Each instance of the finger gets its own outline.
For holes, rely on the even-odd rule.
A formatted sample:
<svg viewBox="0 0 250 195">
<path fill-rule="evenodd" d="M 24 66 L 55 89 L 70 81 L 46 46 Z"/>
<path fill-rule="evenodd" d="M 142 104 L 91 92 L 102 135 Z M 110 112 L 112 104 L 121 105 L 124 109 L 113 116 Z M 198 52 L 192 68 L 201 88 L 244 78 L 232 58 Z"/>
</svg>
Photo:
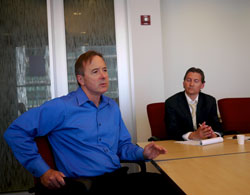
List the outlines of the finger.
<svg viewBox="0 0 250 195">
<path fill-rule="evenodd" d="M 153 159 L 157 157 L 159 154 L 160 153 L 156 150 L 153 150 L 149 155 L 149 159 Z"/>
<path fill-rule="evenodd" d="M 155 143 L 153 141 L 151 142 L 144 147 L 147 148 L 149 149 L 152 148 L 152 147 Z"/>
<path fill-rule="evenodd" d="M 206 133 L 206 136 L 209 138 L 213 137 L 214 132 L 210 130 L 210 131 Z"/>
<path fill-rule="evenodd" d="M 202 132 L 204 134 L 210 134 L 211 133 L 210 129 L 206 128 L 207 129 L 203 129 Z"/>
<path fill-rule="evenodd" d="M 149 144 L 145 146 L 144 150 L 148 151 L 147 152 L 147 153 L 151 153 L 155 146 L 155 144 L 156 143 L 153 142 L 149 143 Z"/>
<path fill-rule="evenodd" d="M 167 150 L 163 147 L 156 145 L 157 149 L 160 154 L 164 154 L 167 153 Z"/>
<path fill-rule="evenodd" d="M 65 185 L 65 182 L 63 178 L 64 177 L 66 176 L 61 172 L 57 171 L 53 171 L 49 177 L 48 176 L 47 184 L 50 189 L 53 189 L 60 188 L 60 187 Z"/>
<path fill-rule="evenodd" d="M 156 145 L 154 145 L 153 152 L 153 158 L 155 158 L 161 154 L 166 154 L 167 152 L 167 150 L 163 147 Z"/>
<path fill-rule="evenodd" d="M 61 172 L 59 172 L 60 176 L 61 176 L 61 180 L 58 182 L 62 185 L 65 185 L 65 182 L 64 177 L 67 177 Z"/>
<path fill-rule="evenodd" d="M 203 130 L 207 129 L 208 126 L 207 125 L 203 125 L 198 128 L 200 131 L 205 131 Z"/>
<path fill-rule="evenodd" d="M 57 182 L 59 183 L 60 187 L 65 185 L 65 181 L 63 177 L 59 177 L 61 178 L 57 178 Z"/>
<path fill-rule="evenodd" d="M 167 152 L 168 151 L 164 148 L 160 150 L 159 153 L 162 154 L 166 154 Z"/>
<path fill-rule="evenodd" d="M 207 128 L 208 129 L 204 129 L 203 132 L 205 134 L 210 134 L 211 132 L 211 130 Z"/>
<path fill-rule="evenodd" d="M 59 176 L 61 177 L 57 177 L 53 179 L 51 183 L 51 187 L 55 189 L 55 188 L 59 188 L 65 185 L 65 181 L 64 181 L 63 177 Z"/>
<path fill-rule="evenodd" d="M 166 149 L 162 147 L 157 145 L 153 142 L 145 146 L 144 151 L 144 155 L 147 159 L 151 159 L 155 158 L 160 154 L 164 154 L 166 153 Z"/>
<path fill-rule="evenodd" d="M 151 145 L 151 150 L 154 150 L 160 153 L 166 153 L 167 151 L 165 148 L 154 143 Z"/>
<path fill-rule="evenodd" d="M 206 122 L 203 122 L 202 124 L 199 123 L 200 128 L 201 127 L 204 127 L 206 124 Z"/>
<path fill-rule="evenodd" d="M 60 187 L 65 185 L 65 183 L 64 179 L 65 175 L 61 172 L 57 172 L 56 176 L 55 180 L 56 178 L 56 182 L 59 186 Z"/>
<path fill-rule="evenodd" d="M 49 180 L 48 187 L 51 189 L 55 189 L 60 188 L 60 184 L 58 182 L 56 178 L 52 178 Z"/>
<path fill-rule="evenodd" d="M 209 130 L 208 134 L 210 135 L 208 136 L 212 136 L 213 135 L 213 131 Z"/>
</svg>

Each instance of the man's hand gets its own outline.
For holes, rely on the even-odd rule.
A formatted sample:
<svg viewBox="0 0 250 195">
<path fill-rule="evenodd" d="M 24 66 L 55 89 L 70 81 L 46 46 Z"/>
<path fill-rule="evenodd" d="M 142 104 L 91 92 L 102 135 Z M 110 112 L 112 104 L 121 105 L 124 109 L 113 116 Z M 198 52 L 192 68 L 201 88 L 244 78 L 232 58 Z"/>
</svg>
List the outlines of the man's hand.
<svg viewBox="0 0 250 195">
<path fill-rule="evenodd" d="M 164 148 L 155 144 L 156 143 L 152 142 L 150 143 L 144 147 L 144 151 L 143 154 L 145 159 L 153 159 L 160 155 L 161 154 L 166 154 L 167 152 L 168 151 Z"/>
<path fill-rule="evenodd" d="M 206 125 L 206 122 L 202 122 L 204 123 L 200 124 L 198 129 L 190 134 L 189 139 L 194 140 L 198 140 L 212 138 L 218 137 L 217 136 L 214 132 L 211 126 Z"/>
<path fill-rule="evenodd" d="M 42 184 L 46 187 L 50 189 L 56 189 L 61 187 L 65 185 L 65 182 L 63 178 L 64 177 L 66 176 L 61 172 L 51 169 L 48 170 L 48 171 L 43 174 L 40 178 Z"/>
</svg>

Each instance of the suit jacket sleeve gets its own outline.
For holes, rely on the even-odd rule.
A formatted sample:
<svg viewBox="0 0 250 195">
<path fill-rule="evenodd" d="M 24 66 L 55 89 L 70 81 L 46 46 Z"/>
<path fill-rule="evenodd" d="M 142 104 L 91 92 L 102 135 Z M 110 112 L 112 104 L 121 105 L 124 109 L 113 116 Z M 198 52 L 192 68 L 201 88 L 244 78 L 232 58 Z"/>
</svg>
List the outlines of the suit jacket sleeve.
<svg viewBox="0 0 250 195">
<path fill-rule="evenodd" d="M 217 112 L 217 107 L 215 98 L 207 95 L 208 96 L 204 97 L 201 101 L 201 104 L 198 103 L 197 116 L 198 117 L 197 122 L 199 123 L 206 122 L 206 124 L 212 127 L 213 131 L 220 133 L 222 135 L 223 135 L 221 122 L 219 120 Z"/>
<path fill-rule="evenodd" d="M 188 132 L 193 131 L 193 128 L 191 115 L 187 102 L 186 102 L 184 94 L 177 94 L 171 98 L 167 99 L 165 103 L 165 120 L 167 135 L 168 139 L 179 140 L 183 140 L 182 135 Z"/>
</svg>

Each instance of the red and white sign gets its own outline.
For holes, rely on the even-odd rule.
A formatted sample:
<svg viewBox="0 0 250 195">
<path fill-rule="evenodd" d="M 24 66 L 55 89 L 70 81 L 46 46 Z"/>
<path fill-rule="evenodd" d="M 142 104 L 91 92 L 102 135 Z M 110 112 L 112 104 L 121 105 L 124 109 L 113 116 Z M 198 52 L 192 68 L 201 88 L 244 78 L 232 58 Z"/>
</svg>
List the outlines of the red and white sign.
<svg viewBox="0 0 250 195">
<path fill-rule="evenodd" d="M 151 19 L 150 15 L 141 15 L 141 25 L 151 25 Z"/>
</svg>

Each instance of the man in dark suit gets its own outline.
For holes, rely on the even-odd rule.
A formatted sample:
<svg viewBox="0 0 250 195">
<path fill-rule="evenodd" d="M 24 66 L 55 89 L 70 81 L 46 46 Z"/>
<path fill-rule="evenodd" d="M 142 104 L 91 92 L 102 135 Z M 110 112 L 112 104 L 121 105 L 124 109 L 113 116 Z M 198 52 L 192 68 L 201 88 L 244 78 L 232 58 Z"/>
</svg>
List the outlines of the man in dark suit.
<svg viewBox="0 0 250 195">
<path fill-rule="evenodd" d="M 176 94 L 169 98 L 165 102 L 165 119 L 167 134 L 169 139 L 180 140 L 199 140 L 203 139 L 214 138 L 222 135 L 222 128 L 217 113 L 217 109 L 216 102 L 215 98 L 209 95 L 202 93 L 200 90 L 204 88 L 205 82 L 205 77 L 203 72 L 201 69 L 192 67 L 193 68 L 188 69 L 184 77 L 183 86 L 185 90 Z"/>
</svg>

